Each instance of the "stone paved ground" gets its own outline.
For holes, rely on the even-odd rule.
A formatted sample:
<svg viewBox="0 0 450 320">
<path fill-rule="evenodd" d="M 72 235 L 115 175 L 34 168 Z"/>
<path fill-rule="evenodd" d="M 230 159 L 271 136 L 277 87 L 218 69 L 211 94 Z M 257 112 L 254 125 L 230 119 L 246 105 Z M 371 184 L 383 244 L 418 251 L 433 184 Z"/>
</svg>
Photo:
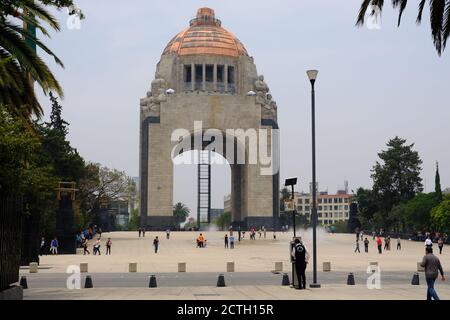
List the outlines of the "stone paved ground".
<svg viewBox="0 0 450 320">
<path fill-rule="evenodd" d="M 69 291 L 63 288 L 40 286 L 29 289 L 25 295 L 26 299 L 62 297 L 72 299 L 159 299 L 163 297 L 170 299 L 201 299 L 206 298 L 235 299 L 351 299 L 422 299 L 425 291 L 423 275 L 421 275 L 421 286 L 410 286 L 410 279 L 417 268 L 417 262 L 421 260 L 424 250 L 423 243 L 402 240 L 402 251 L 395 251 L 395 241 L 392 250 L 379 255 L 376 251 L 375 242 L 371 239 L 369 254 L 361 253 L 354 253 L 354 235 L 332 235 L 319 231 L 318 236 L 318 265 L 320 271 L 323 261 L 330 261 L 332 265 L 332 272 L 323 275 L 324 281 L 323 289 L 317 291 L 309 290 L 303 292 L 261 281 L 252 286 L 248 282 L 243 285 L 235 285 L 225 288 L 215 288 L 214 283 L 208 287 L 190 285 L 187 281 L 188 287 L 160 287 L 156 289 L 140 288 L 127 288 L 122 282 L 120 290 L 110 287 L 115 285 L 113 281 L 103 288 L 95 288 L 91 290 Z M 39 274 L 29 274 L 26 268 L 21 270 L 21 275 L 27 275 L 31 282 L 42 283 L 44 277 L 56 278 L 63 276 L 68 265 L 77 265 L 81 262 L 89 262 L 89 271 L 93 276 L 123 274 L 126 282 L 129 262 L 138 262 L 138 274 L 129 277 L 136 277 L 141 273 L 146 277 L 150 274 L 166 274 L 168 278 L 177 276 L 177 262 L 187 262 L 187 276 L 191 273 L 206 273 L 222 273 L 226 271 L 226 262 L 234 260 L 239 277 L 245 277 L 245 272 L 254 272 L 268 277 L 276 261 L 283 261 L 285 272 L 290 272 L 289 253 L 288 244 L 292 234 L 277 233 L 277 240 L 268 231 L 266 239 L 249 240 L 248 236 L 232 250 L 224 250 L 223 243 L 224 232 L 206 232 L 208 247 L 201 249 L 195 247 L 195 239 L 198 233 L 171 233 L 171 240 L 166 240 L 164 233 L 147 232 L 145 238 L 139 238 L 136 232 L 119 232 L 102 235 L 103 244 L 108 236 L 113 240 L 112 256 L 87 256 L 80 255 L 54 256 L 42 256 Z M 383 275 L 382 290 L 368 290 L 363 283 L 367 267 L 371 261 L 378 261 Z M 450 282 L 440 282 L 436 284 L 442 299 L 450 299 Z M 450 275 L 450 248 L 444 246 L 444 254 L 439 256 L 446 272 Z M 345 285 L 345 275 L 352 271 L 357 277 L 357 286 L 349 287 Z M 160 239 L 160 251 L 156 256 L 152 250 L 152 241 L 157 234 Z M 311 233 L 302 234 L 309 249 L 312 250 Z M 205 295 L 194 295 L 201 291 L 206 291 Z M 130 287 L 137 286 L 130 280 Z M 311 265 L 307 268 L 311 271 Z"/>
</svg>

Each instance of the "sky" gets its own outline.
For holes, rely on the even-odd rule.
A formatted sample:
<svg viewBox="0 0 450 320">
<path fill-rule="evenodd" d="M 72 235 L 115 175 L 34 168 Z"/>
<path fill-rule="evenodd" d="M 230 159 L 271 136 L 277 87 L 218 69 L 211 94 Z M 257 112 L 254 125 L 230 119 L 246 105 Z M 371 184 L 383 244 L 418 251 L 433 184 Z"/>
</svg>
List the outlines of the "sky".
<svg viewBox="0 0 450 320">
<path fill-rule="evenodd" d="M 281 1 L 191 0 L 136 0 L 130 1 L 108 0 L 77 0 L 86 17 L 79 29 L 67 28 L 67 11 L 55 12 L 62 29 L 44 42 L 64 61 L 65 69 L 60 68 L 41 52 L 64 89 L 63 116 L 70 124 L 69 139 L 85 159 L 127 172 L 131 176 L 139 176 L 139 100 L 146 95 L 155 74 L 155 68 L 166 45 L 174 35 L 186 27 L 198 8 L 206 6 L 214 9 L 223 26 L 238 37 L 255 60 L 259 74 L 263 74 L 278 105 L 278 122 L 281 129 L 281 181 L 288 177 L 298 177 L 300 190 L 307 191 L 311 175 L 311 137 L 310 86 L 305 70 L 319 69 L 316 90 L 317 177 L 320 189 L 332 193 L 349 181 L 350 190 L 360 187 L 372 187 L 370 171 L 389 139 L 398 135 L 414 145 L 423 161 L 422 176 L 427 193 L 434 190 L 435 162 L 439 161 L 442 187 L 450 187 L 450 50 L 439 57 L 434 49 L 429 28 L 429 15 L 426 11 L 421 27 L 415 24 L 417 8 L 415 3 L 408 3 L 399 29 L 396 25 L 397 15 L 388 2 L 383 11 L 381 29 L 357 28 L 355 22 L 361 0 L 285 0 Z M 175 167 L 174 202 L 182 201 L 196 213 L 196 166 Z M 225 165 L 212 167 L 212 207 L 223 208 L 223 196 L 230 192 L 230 168 Z M 40 99 L 47 117 L 51 108 L 47 97 L 41 94 Z"/>
</svg>

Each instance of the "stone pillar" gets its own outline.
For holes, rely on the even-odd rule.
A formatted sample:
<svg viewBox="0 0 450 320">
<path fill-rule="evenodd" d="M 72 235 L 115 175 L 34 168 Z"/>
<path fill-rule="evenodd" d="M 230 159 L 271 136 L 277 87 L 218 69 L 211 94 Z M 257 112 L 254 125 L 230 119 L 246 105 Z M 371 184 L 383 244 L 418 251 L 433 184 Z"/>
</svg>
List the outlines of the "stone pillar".
<svg viewBox="0 0 450 320">
<path fill-rule="evenodd" d="M 194 91 L 195 91 L 195 64 L 193 63 L 191 63 L 191 90 Z"/>
<path fill-rule="evenodd" d="M 216 91 L 217 91 L 217 64 L 214 64 L 213 75 L 213 90 Z"/>
<path fill-rule="evenodd" d="M 206 65 L 204 62 L 202 65 L 202 90 L 205 91 L 206 91 Z"/>
<path fill-rule="evenodd" d="M 223 78 L 224 80 L 225 92 L 228 92 L 228 65 L 227 63 L 224 67 L 224 73 Z"/>
</svg>

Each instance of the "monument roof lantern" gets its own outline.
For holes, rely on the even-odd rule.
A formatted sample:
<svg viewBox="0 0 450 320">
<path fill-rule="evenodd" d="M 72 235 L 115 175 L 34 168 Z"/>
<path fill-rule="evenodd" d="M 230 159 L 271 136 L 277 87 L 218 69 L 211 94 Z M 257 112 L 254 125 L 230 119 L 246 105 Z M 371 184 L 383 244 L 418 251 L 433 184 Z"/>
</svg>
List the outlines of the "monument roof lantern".
<svg viewBox="0 0 450 320">
<path fill-rule="evenodd" d="M 163 55 L 170 54 L 175 54 L 180 56 L 197 55 L 215 55 L 231 57 L 238 57 L 243 55 L 248 56 L 247 51 L 241 42 L 230 32 L 222 27 L 221 21 L 216 18 L 214 10 L 209 8 L 200 8 L 197 12 L 196 18 L 192 19 L 189 27 L 178 34 L 171 40 L 164 50 Z"/>
</svg>

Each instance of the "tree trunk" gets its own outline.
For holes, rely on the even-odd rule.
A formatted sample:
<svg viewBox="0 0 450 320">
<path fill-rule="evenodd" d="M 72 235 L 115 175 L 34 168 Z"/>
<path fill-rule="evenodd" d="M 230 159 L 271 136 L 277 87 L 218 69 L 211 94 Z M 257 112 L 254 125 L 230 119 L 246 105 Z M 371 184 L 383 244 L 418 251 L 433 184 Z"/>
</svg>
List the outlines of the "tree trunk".
<svg viewBox="0 0 450 320">
<path fill-rule="evenodd" d="M 14 195 L 4 195 L 0 194 L 0 291 L 2 291 L 9 288 L 11 284 L 19 281 L 19 273 L 21 253 L 22 223 L 22 215 L 23 211 L 22 198 Z"/>
</svg>

